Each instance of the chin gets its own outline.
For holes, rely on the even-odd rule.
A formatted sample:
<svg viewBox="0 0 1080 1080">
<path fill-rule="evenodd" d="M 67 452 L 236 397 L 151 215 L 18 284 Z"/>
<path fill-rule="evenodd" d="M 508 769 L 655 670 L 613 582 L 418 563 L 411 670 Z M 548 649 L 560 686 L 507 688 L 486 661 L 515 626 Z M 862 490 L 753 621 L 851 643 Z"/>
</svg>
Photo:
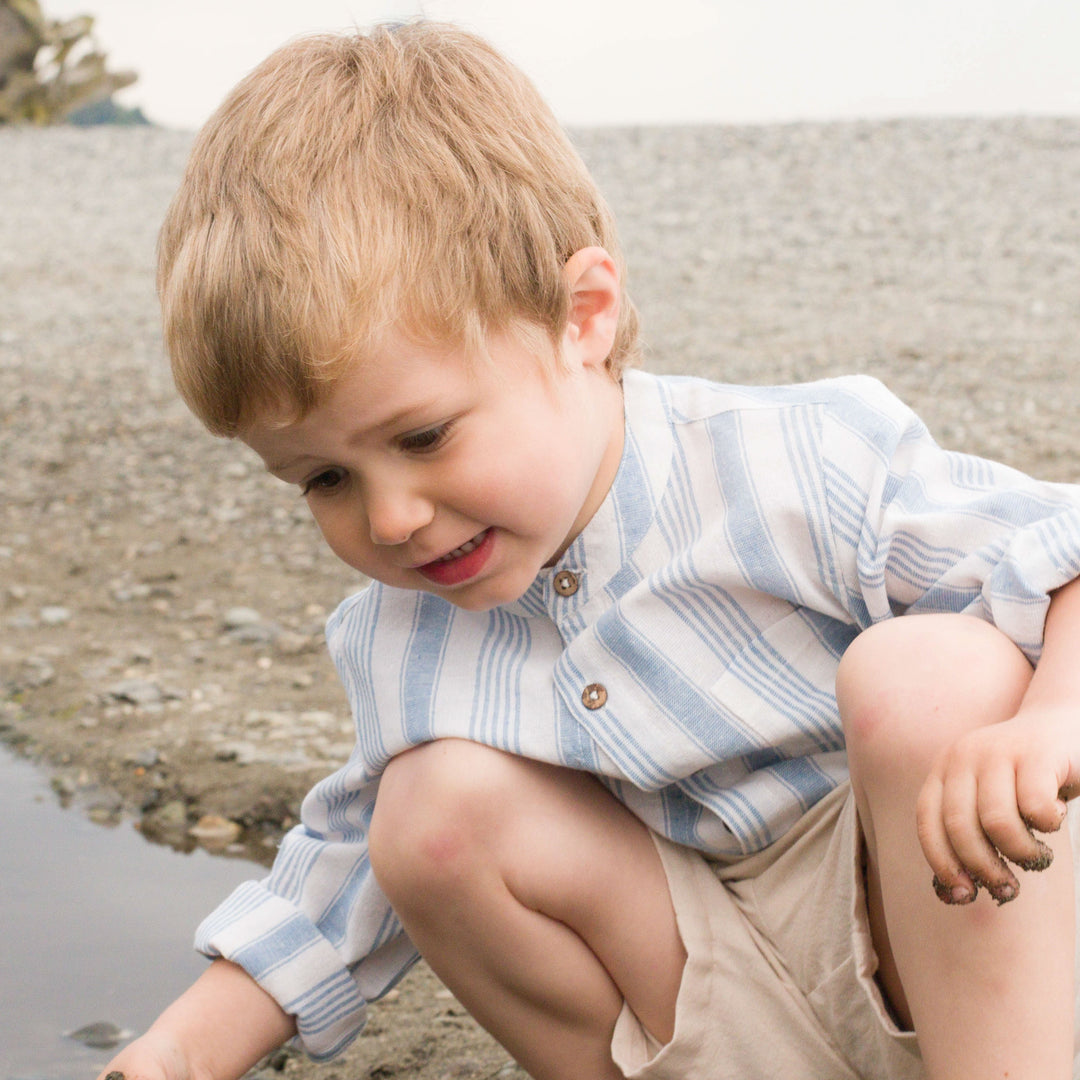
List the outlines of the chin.
<svg viewBox="0 0 1080 1080">
<path fill-rule="evenodd" d="M 467 585 L 459 590 L 431 590 L 453 605 L 463 610 L 478 612 L 488 611 L 505 604 L 511 603 L 519 599 L 532 583 L 532 579 L 519 589 L 493 589 L 481 585 L 471 588 Z"/>
<path fill-rule="evenodd" d="M 503 604 L 512 602 L 517 596 L 506 596 L 488 591 L 463 589 L 459 594 L 449 590 L 440 594 L 446 600 L 462 610 L 479 612 L 491 610 Z"/>
</svg>

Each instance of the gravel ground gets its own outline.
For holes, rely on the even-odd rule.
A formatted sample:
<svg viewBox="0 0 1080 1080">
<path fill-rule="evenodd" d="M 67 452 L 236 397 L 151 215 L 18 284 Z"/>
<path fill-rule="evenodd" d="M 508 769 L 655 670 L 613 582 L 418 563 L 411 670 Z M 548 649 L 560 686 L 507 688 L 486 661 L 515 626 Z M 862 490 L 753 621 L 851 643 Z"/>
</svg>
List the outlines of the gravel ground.
<svg viewBox="0 0 1080 1080">
<path fill-rule="evenodd" d="M 51 766 L 57 791 L 103 821 L 130 815 L 150 835 L 190 845 L 188 829 L 208 817 L 222 845 L 234 841 L 266 861 L 309 784 L 343 760 L 350 746 L 348 713 L 320 640 L 324 616 L 361 582 L 324 550 L 296 495 L 267 478 L 246 448 L 207 437 L 175 399 L 162 355 L 153 290 L 154 237 L 191 142 L 187 134 L 152 129 L 0 131 L 0 625 L 0 737 Z M 611 130 L 579 132 L 576 139 L 621 220 L 633 294 L 644 316 L 648 367 L 738 382 L 789 382 L 861 370 L 879 376 L 921 413 L 941 442 L 1057 480 L 1080 479 L 1080 452 L 1070 424 L 1080 405 L 1080 120 L 1016 119 Z M 515 1070 L 422 967 L 376 1012 L 366 1034 L 343 1059 L 317 1070 L 296 1056 L 276 1062 L 294 1077 L 495 1077 Z"/>
</svg>

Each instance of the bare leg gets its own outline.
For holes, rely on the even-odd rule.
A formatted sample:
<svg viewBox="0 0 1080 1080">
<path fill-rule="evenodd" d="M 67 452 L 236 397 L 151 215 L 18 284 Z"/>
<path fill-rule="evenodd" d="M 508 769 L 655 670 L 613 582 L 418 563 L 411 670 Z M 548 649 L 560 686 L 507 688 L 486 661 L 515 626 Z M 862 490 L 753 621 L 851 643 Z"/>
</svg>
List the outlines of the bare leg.
<svg viewBox="0 0 1080 1080">
<path fill-rule="evenodd" d="M 537 1080 L 598 1080 L 622 1076 L 610 1057 L 610 1038 L 624 998 L 649 1031 L 663 1042 L 672 1036 L 676 998 L 685 959 L 660 858 L 646 828 L 590 776 L 514 757 L 461 740 L 442 740 L 408 752 L 391 762 L 381 782 L 371 830 L 371 858 L 375 875 L 417 948 L 456 996 Z"/>
<path fill-rule="evenodd" d="M 916 801 L 936 756 L 958 737 L 978 727 L 1010 718 L 1016 711 L 1032 673 L 1022 654 L 989 624 L 959 616 L 918 616 L 894 620 L 869 630 L 852 645 L 841 666 L 837 684 L 859 816 L 868 847 L 868 898 L 871 929 L 881 962 L 880 982 L 900 1020 L 914 1026 L 932 1080 L 966 1077 L 1061 1080 L 1072 1076 L 1073 1022 L 1074 891 L 1071 852 L 1064 832 L 1050 839 L 1056 858 L 1048 872 L 1023 875 L 1021 896 L 999 908 L 984 891 L 972 905 L 948 906 L 936 898 L 916 830 Z"/>
</svg>

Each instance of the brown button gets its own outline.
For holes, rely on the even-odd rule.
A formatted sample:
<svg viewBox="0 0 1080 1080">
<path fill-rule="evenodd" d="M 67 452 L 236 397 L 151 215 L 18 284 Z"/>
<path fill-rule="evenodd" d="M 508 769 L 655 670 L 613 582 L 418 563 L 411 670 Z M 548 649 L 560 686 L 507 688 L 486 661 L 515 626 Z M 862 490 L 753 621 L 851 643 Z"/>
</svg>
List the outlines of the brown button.
<svg viewBox="0 0 1080 1080">
<path fill-rule="evenodd" d="M 582 693 L 582 701 L 585 706 L 591 710 L 595 710 L 604 706 L 608 697 L 607 689 L 601 684 L 595 683 L 587 685 Z"/>
<path fill-rule="evenodd" d="M 565 570 L 559 572 L 555 577 L 553 582 L 556 592 L 563 596 L 572 596 L 578 591 L 580 584 L 578 576 L 571 571 Z"/>
</svg>

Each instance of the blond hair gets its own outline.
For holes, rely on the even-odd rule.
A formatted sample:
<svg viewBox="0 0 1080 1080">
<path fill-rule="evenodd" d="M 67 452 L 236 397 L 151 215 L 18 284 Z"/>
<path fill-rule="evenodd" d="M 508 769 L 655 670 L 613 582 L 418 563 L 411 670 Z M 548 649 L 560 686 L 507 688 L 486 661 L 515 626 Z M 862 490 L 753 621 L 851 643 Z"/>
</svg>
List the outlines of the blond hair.
<svg viewBox="0 0 1080 1080">
<path fill-rule="evenodd" d="M 482 349 L 487 335 L 521 326 L 538 330 L 556 347 L 566 327 L 571 299 L 561 271 L 568 257 L 585 246 L 602 245 L 624 273 L 613 220 L 588 171 L 532 84 L 483 40 L 451 26 L 422 22 L 377 27 L 368 34 L 319 35 L 298 39 L 275 52 L 238 85 L 202 130 L 160 234 L 158 281 L 167 347 L 181 396 L 212 432 L 232 436 L 257 411 L 268 407 L 303 416 L 350 361 L 391 327 L 420 341 Z M 609 369 L 615 377 L 635 357 L 638 317 L 624 294 Z"/>
</svg>

